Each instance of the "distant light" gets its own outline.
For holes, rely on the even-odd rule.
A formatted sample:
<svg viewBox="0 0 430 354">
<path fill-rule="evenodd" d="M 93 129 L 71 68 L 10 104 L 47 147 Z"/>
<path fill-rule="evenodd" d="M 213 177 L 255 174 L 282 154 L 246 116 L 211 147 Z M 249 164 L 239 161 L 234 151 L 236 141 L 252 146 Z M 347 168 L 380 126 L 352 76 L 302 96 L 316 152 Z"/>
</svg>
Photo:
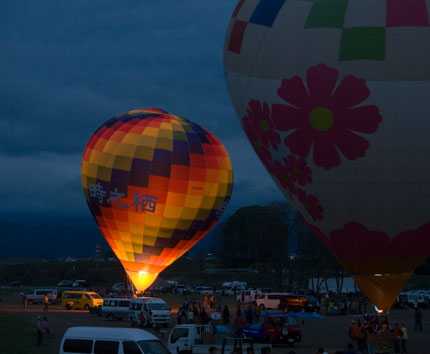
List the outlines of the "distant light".
<svg viewBox="0 0 430 354">
<path fill-rule="evenodd" d="M 385 276 L 382 274 L 377 273 L 379 274 L 374 274 L 374 276 L 379 277 Z"/>
<path fill-rule="evenodd" d="M 378 307 L 374 305 L 374 308 L 377 314 L 382 314 L 384 311 L 380 309 L 376 308 Z"/>
</svg>

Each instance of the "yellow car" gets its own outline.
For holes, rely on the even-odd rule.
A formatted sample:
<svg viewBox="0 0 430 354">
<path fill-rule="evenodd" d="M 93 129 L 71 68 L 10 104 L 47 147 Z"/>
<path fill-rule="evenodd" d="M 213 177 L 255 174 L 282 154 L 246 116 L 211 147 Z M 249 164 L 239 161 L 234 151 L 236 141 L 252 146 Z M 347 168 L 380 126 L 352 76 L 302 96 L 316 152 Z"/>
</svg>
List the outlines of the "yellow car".
<svg viewBox="0 0 430 354">
<path fill-rule="evenodd" d="M 94 292 L 82 291 L 64 291 L 62 295 L 62 306 L 69 310 L 76 309 L 83 309 L 88 310 L 96 306 L 102 305 L 104 299 L 100 295 Z"/>
</svg>

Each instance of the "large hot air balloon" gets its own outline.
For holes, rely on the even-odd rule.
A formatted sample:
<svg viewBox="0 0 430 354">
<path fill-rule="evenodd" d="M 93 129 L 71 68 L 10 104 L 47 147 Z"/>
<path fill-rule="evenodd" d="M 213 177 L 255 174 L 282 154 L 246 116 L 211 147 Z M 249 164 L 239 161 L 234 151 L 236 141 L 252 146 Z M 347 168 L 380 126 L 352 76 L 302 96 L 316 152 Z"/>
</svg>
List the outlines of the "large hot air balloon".
<svg viewBox="0 0 430 354">
<path fill-rule="evenodd" d="M 82 162 L 82 183 L 88 206 L 106 240 L 120 261 L 138 291 L 143 291 L 150 286 L 158 274 L 197 243 L 215 224 L 222 214 L 230 198 L 233 178 L 231 164 L 227 151 L 217 138 L 202 127 L 187 120 L 158 109 L 147 109 L 130 111 L 116 116 L 105 123 L 92 135 L 84 151 Z"/>
<path fill-rule="evenodd" d="M 224 56 L 227 86 L 234 106 L 252 146 L 279 187 L 301 214 L 315 234 L 344 266 L 375 305 L 381 309 L 389 309 L 417 266 L 430 255 L 430 138 L 430 38 L 429 3 L 424 0 L 405 1 L 401 0 L 240 0 L 234 12 L 226 36 Z"/>
</svg>

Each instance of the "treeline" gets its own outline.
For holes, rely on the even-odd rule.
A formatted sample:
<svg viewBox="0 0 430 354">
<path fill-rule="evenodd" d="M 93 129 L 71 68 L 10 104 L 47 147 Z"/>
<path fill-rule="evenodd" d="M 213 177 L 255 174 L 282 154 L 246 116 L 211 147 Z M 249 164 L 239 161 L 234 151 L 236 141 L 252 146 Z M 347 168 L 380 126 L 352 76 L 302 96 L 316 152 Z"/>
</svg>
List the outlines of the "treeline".
<svg viewBox="0 0 430 354">
<path fill-rule="evenodd" d="M 254 268 L 263 273 L 273 273 L 275 286 L 279 290 L 283 289 L 290 290 L 298 286 L 307 286 L 308 279 L 314 277 L 338 277 L 341 282 L 346 273 L 338 262 L 312 234 L 296 212 L 291 208 L 287 202 L 278 202 L 263 206 L 250 206 L 239 209 L 228 219 L 222 231 L 219 244 L 215 247 L 214 252 L 220 259 L 225 268 Z"/>
</svg>

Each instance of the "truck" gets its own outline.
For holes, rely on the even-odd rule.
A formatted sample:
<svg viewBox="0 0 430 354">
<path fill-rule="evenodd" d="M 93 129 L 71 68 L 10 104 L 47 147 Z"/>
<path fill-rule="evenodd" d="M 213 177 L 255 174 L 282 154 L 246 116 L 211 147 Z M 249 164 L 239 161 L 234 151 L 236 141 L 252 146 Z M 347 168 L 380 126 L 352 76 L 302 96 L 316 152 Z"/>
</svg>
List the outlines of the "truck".
<svg viewBox="0 0 430 354">
<path fill-rule="evenodd" d="M 301 327 L 295 318 L 287 314 L 278 313 L 280 314 L 271 314 L 261 315 L 259 319 L 261 323 L 249 324 L 242 329 L 242 332 L 245 336 L 253 338 L 255 341 L 287 344 L 292 347 L 297 342 L 301 342 Z"/>
<path fill-rule="evenodd" d="M 56 304 L 57 302 L 57 294 L 58 296 L 57 289 L 34 289 L 32 293 L 24 295 L 27 297 L 28 304 L 43 303 L 45 302 L 45 296 L 47 296 L 50 304 Z"/>
<path fill-rule="evenodd" d="M 217 333 L 216 327 L 210 324 L 184 324 L 180 325 L 176 325 L 170 333 L 168 338 L 167 347 L 171 353 L 186 354 L 207 354 L 212 346 L 216 348 L 223 354 L 237 353 L 236 349 L 240 349 L 242 353 L 246 353 L 246 350 L 249 346 L 253 348 L 255 353 L 260 353 L 262 347 L 271 347 L 271 344 L 254 343 L 253 338 L 239 337 L 226 337 L 225 334 Z"/>
</svg>

